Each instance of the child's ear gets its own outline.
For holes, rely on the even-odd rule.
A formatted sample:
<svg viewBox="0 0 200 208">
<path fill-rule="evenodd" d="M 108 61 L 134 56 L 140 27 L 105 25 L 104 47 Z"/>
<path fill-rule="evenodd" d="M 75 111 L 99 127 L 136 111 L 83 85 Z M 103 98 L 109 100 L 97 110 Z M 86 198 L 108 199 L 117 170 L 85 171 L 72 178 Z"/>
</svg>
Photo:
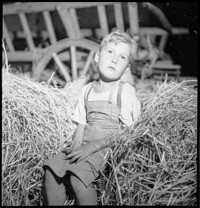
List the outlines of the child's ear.
<svg viewBox="0 0 200 208">
<path fill-rule="evenodd" d="M 98 50 L 95 54 L 94 60 L 97 64 L 99 60 L 99 52 Z"/>
</svg>

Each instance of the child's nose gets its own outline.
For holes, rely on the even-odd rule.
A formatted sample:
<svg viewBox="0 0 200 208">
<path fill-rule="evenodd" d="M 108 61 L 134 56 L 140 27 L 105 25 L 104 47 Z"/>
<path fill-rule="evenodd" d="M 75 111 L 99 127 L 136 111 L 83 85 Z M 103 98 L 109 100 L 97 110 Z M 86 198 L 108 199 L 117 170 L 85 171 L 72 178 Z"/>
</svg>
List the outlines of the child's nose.
<svg viewBox="0 0 200 208">
<path fill-rule="evenodd" d="M 114 56 L 113 55 L 112 61 L 113 63 L 117 63 L 117 58 Z"/>
</svg>

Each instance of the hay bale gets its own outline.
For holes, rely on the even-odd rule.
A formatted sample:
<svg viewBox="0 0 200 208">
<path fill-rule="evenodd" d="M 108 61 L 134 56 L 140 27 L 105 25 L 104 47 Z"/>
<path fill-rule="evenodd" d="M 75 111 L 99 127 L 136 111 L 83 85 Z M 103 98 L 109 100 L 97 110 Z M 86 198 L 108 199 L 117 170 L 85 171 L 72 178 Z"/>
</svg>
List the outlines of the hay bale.
<svg viewBox="0 0 200 208">
<path fill-rule="evenodd" d="M 102 174 L 98 181 L 99 189 L 101 194 L 100 199 L 102 205 L 149 205 L 153 206 L 157 205 L 161 206 L 166 205 L 192 206 L 197 204 L 197 136 L 197 89 L 197 82 L 189 81 L 185 81 L 178 83 L 173 81 L 168 83 L 164 82 L 151 97 L 144 101 L 141 116 L 134 128 L 128 128 L 119 135 L 115 135 L 114 142 L 111 149 L 108 167 Z"/>
<path fill-rule="evenodd" d="M 184 82 L 178 83 L 173 82 L 161 84 L 151 96 L 145 96 L 143 91 L 141 98 L 143 105 L 141 116 L 134 128 L 128 128 L 118 134 L 113 136 L 113 144 L 110 153 L 110 159 L 108 162 L 108 169 L 106 169 L 98 180 L 99 189 L 101 193 L 98 197 L 102 205 L 193 205 L 197 203 L 196 194 L 196 158 L 197 150 L 196 146 L 197 130 L 197 92 L 192 87 L 197 83 Z M 80 79 L 73 83 L 69 83 L 65 88 L 61 89 L 50 87 L 49 82 L 45 83 L 36 83 L 24 78 L 17 77 L 8 72 L 3 72 L 3 106 L 2 111 L 3 115 L 2 124 L 2 206 L 27 205 L 31 206 L 38 205 L 43 205 L 41 196 L 42 178 L 43 173 L 42 166 L 46 160 L 58 152 L 66 141 L 70 140 L 75 128 L 70 118 L 72 114 L 81 89 L 85 83 L 85 79 Z M 67 202 L 69 205 L 74 203 Z"/>
<path fill-rule="evenodd" d="M 70 118 L 72 114 L 82 87 L 86 82 L 86 78 L 81 78 L 73 83 L 69 83 L 62 89 L 51 87 L 49 82 L 43 83 L 36 83 L 23 76 L 18 77 L 3 69 L 4 73 L 3 74 L 2 113 L 3 117 L 2 122 L 2 179 L 2 188 L 3 190 L 2 205 L 21 205 L 36 205 L 40 204 L 41 177 L 43 174 L 42 166 L 46 160 L 56 154 L 63 146 L 64 142 L 71 140 L 75 127 Z"/>
</svg>

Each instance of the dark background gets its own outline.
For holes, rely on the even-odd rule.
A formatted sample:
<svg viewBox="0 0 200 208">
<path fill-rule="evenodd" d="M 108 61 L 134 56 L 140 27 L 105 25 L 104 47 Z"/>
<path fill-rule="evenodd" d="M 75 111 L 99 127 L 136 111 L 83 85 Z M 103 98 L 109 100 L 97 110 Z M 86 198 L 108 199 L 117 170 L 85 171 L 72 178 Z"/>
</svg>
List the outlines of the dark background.
<svg viewBox="0 0 200 208">
<path fill-rule="evenodd" d="M 179 64 L 182 66 L 181 73 L 183 76 L 197 76 L 198 72 L 197 71 L 197 62 L 198 58 L 197 57 L 197 40 L 198 30 L 197 26 L 198 18 L 198 3 L 196 2 L 181 2 L 159 3 L 155 3 L 154 1 L 154 4 L 163 10 L 167 18 L 172 25 L 178 27 L 185 27 L 189 28 L 189 34 L 184 35 L 170 36 L 167 43 L 165 51 L 169 53 L 175 63 Z"/>
</svg>

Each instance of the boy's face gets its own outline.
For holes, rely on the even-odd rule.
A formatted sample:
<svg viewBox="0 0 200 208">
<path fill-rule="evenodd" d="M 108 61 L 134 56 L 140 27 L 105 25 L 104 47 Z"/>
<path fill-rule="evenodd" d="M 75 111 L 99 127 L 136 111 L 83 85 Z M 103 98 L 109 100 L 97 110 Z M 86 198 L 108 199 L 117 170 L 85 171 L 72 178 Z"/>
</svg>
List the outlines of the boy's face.
<svg viewBox="0 0 200 208">
<path fill-rule="evenodd" d="M 104 81 L 115 81 L 119 80 L 125 71 L 129 66 L 129 60 L 131 52 L 131 50 L 130 46 L 126 43 L 121 42 L 117 44 L 116 44 L 113 42 L 109 43 L 108 43 L 104 46 L 103 47 L 101 51 L 96 53 L 95 60 L 98 64 L 100 78 Z"/>
</svg>

